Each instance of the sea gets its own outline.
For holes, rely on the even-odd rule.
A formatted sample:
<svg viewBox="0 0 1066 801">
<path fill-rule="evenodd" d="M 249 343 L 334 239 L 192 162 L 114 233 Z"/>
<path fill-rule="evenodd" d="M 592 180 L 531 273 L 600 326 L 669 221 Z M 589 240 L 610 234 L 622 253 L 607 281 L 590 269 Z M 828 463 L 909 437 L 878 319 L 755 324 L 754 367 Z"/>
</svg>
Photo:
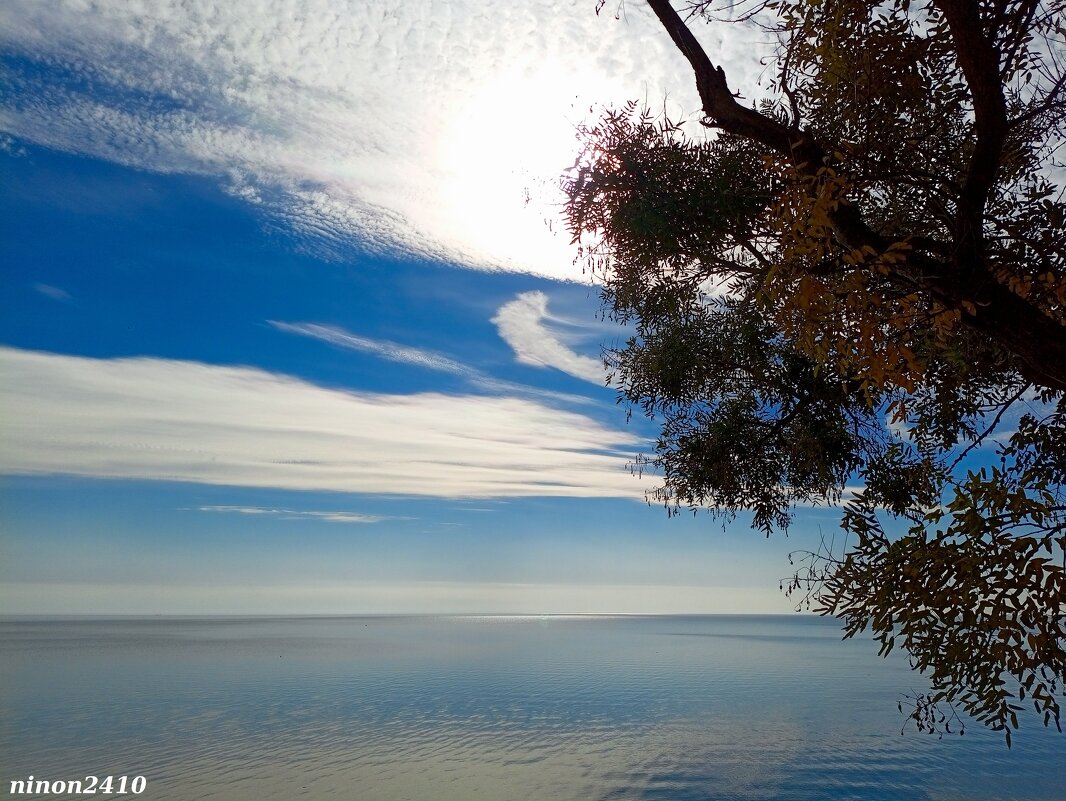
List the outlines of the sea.
<svg viewBox="0 0 1066 801">
<path fill-rule="evenodd" d="M 1066 797 L 1066 736 L 1027 716 L 1008 751 L 1001 735 L 970 723 L 962 735 L 929 736 L 911 728 L 896 703 L 928 687 L 899 653 L 881 659 L 869 637 L 842 642 L 839 621 L 811 616 L 572 616 L 168 617 L 88 619 L 0 619 L 0 796 L 27 797 L 27 776 L 62 790 L 96 776 L 97 797 L 107 776 L 114 797 L 122 776 L 127 795 L 157 801 L 339 799 L 366 801 L 564 801 L 737 801 L 744 799 L 891 801 L 1063 801 Z M 39 798 L 85 798 L 53 791 Z"/>
</svg>

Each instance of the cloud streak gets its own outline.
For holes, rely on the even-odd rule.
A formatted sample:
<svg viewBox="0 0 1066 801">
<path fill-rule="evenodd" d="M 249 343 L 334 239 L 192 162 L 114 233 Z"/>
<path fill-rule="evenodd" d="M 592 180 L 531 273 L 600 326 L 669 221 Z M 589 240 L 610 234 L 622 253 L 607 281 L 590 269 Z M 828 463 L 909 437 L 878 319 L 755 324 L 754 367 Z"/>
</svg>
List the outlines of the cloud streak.
<svg viewBox="0 0 1066 801">
<path fill-rule="evenodd" d="M 578 280 L 567 238 L 552 236 L 544 222 L 559 199 L 556 179 L 575 157 L 574 125 L 589 116 L 590 104 L 645 99 L 656 107 L 667 94 L 675 111 L 691 114 L 700 108 L 684 60 L 642 4 L 627 7 L 625 21 L 594 15 L 591 1 L 544 0 L 494 4 L 465 0 L 308 0 L 297 5 L 283 0 L 161 0 L 143 5 L 120 0 L 5 0 L 0 48 L 13 55 L 4 78 L 8 90 L 0 100 L 0 130 L 22 141 L 162 173 L 186 173 L 215 177 L 237 195 L 284 219 L 310 247 L 343 248 L 356 241 L 365 249 L 403 253 L 485 268 L 523 270 Z M 735 26 L 727 37 L 706 42 L 727 67 L 742 55 L 752 70 L 730 69 L 730 83 L 751 98 L 759 63 L 750 57 L 751 37 Z"/>
<path fill-rule="evenodd" d="M 576 353 L 566 345 L 546 326 L 545 322 L 552 319 L 548 311 L 548 296 L 542 292 L 530 291 L 519 295 L 512 301 L 501 307 L 493 320 L 501 337 L 510 345 L 520 363 L 558 369 L 575 377 L 603 386 L 606 378 L 606 370 L 599 360 Z"/>
<path fill-rule="evenodd" d="M 72 298 L 69 292 L 61 288 L 46 284 L 40 283 L 33 283 L 33 289 L 38 293 L 58 302 L 69 302 Z"/>
<path fill-rule="evenodd" d="M 281 508 L 248 506 L 212 505 L 198 507 L 198 511 L 216 513 L 229 513 L 245 515 L 274 517 L 286 520 L 295 520 L 306 519 L 324 522 L 350 524 L 370 524 L 393 518 L 342 511 L 293 510 Z"/>
<path fill-rule="evenodd" d="M 497 379 L 477 369 L 442 354 L 389 341 L 369 338 L 354 334 L 340 327 L 313 323 L 291 323 L 268 320 L 269 325 L 282 332 L 303 336 L 325 342 L 333 346 L 368 354 L 394 362 L 455 375 L 465 379 L 474 387 L 491 393 L 538 397 L 569 403 L 587 404 L 591 400 L 584 396 L 547 390 Z"/>
<path fill-rule="evenodd" d="M 313 323 L 290 323 L 270 320 L 268 324 L 280 331 L 317 339 L 338 347 L 370 354 L 390 361 L 453 374 L 469 378 L 477 378 L 482 377 L 479 372 L 460 362 L 435 352 L 403 345 L 386 340 L 376 340 L 351 333 L 339 327 Z"/>
<path fill-rule="evenodd" d="M 596 497 L 642 497 L 642 485 L 625 469 L 628 456 L 643 445 L 633 433 L 607 427 L 584 415 L 563 411 L 523 398 L 428 393 L 396 395 L 341 391 L 248 367 L 228 367 L 153 358 L 96 359 L 6 348 L 0 348 L 1 472 L 15 474 L 55 474 L 190 482 L 221 485 L 454 498 L 549 496 Z"/>
</svg>

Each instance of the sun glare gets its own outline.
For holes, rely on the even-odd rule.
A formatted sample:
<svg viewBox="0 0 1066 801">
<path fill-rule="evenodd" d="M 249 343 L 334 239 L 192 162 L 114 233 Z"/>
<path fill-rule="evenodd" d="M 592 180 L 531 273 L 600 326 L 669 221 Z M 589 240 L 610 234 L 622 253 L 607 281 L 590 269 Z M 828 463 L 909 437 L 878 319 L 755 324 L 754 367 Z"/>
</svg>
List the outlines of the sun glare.
<svg viewBox="0 0 1066 801">
<path fill-rule="evenodd" d="M 491 266 L 520 266 L 562 278 L 580 279 L 580 269 L 573 264 L 574 252 L 559 219 L 560 177 L 574 162 L 579 148 L 575 127 L 589 117 L 591 98 L 605 98 L 590 81 L 578 83 L 572 77 L 546 69 L 530 73 L 501 76 L 467 95 L 466 102 L 456 106 L 451 124 L 440 141 L 438 161 L 442 183 L 441 204 L 435 221 L 448 236 L 469 248 L 469 255 Z"/>
</svg>

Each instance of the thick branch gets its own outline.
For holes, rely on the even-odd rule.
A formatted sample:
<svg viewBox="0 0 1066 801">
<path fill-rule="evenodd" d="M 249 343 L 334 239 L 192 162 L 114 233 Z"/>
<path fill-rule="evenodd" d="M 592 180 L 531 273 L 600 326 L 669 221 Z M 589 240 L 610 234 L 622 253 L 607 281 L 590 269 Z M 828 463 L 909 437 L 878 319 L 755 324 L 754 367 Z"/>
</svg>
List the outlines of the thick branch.
<svg viewBox="0 0 1066 801">
<path fill-rule="evenodd" d="M 985 205 L 996 178 L 1008 129 L 1006 105 L 1000 74 L 1000 54 L 994 43 L 985 35 L 978 12 L 978 5 L 971 0 L 936 0 L 936 5 L 944 15 L 954 42 L 957 60 L 969 87 L 974 109 L 974 128 L 976 140 L 959 200 L 956 237 L 959 248 L 955 261 L 965 275 L 983 262 L 983 218 Z"/>
<path fill-rule="evenodd" d="M 760 142 L 773 150 L 787 155 L 792 153 L 800 137 L 797 132 L 791 136 L 788 128 L 754 110 L 740 105 L 729 90 L 724 71 L 713 64 L 691 31 L 670 4 L 669 0 L 647 0 L 649 4 L 677 47 L 689 62 L 695 74 L 697 88 L 705 114 L 724 130 Z"/>
</svg>

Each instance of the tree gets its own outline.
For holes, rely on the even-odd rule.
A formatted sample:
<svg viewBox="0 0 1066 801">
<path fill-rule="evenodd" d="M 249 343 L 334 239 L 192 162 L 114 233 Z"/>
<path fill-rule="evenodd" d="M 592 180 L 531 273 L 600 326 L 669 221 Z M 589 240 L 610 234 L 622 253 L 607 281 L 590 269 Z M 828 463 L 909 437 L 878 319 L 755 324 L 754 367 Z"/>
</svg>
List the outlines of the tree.
<svg viewBox="0 0 1066 801">
<path fill-rule="evenodd" d="M 870 629 L 884 653 L 901 646 L 932 684 L 929 692 L 912 698 L 910 716 L 920 730 L 949 731 L 959 708 L 1009 738 L 1023 701 L 1029 699 L 1046 724 L 1059 722 L 1066 654 L 1066 205 L 1055 180 L 1066 117 L 1066 4 L 1060 0 L 837 0 L 779 0 L 717 10 L 709 2 L 692 3 L 690 19 L 763 25 L 779 41 L 767 99 L 746 107 L 668 0 L 647 1 L 692 69 L 710 136 L 698 138 L 629 104 L 584 131 L 585 150 L 567 181 L 566 220 L 588 268 L 602 280 L 606 313 L 636 329 L 626 346 L 605 355 L 622 400 L 663 424 L 655 454 L 640 459 L 664 478 L 654 495 L 672 512 L 703 507 L 727 516 L 749 509 L 765 534 L 787 527 L 797 503 L 841 504 L 844 541 L 802 556 L 787 589 L 818 611 L 843 618 L 845 638 Z"/>
</svg>

